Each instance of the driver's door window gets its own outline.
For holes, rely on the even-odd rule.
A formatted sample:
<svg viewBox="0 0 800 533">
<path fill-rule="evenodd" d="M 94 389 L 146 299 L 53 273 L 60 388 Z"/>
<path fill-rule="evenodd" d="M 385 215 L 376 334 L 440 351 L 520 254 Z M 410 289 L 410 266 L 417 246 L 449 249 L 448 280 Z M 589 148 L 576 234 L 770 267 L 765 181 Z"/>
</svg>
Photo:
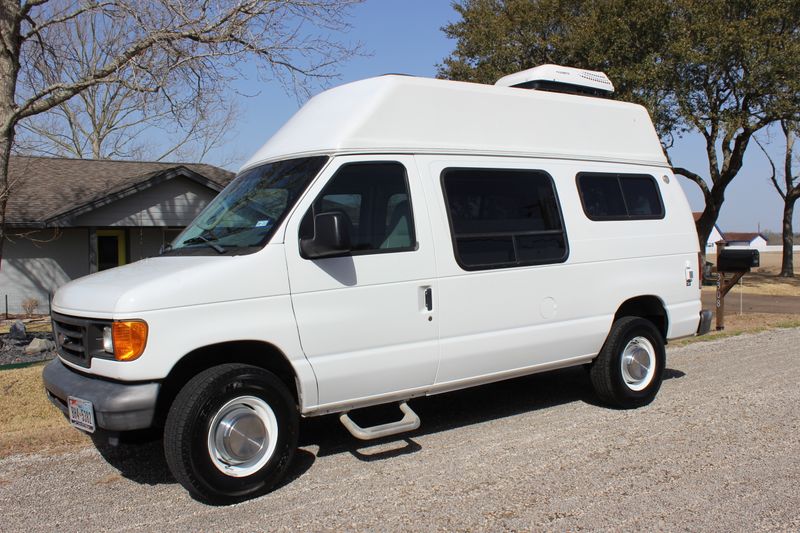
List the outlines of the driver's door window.
<svg viewBox="0 0 800 533">
<path fill-rule="evenodd" d="M 413 250 L 416 246 L 414 228 L 405 167 L 399 163 L 389 162 L 369 162 L 344 165 L 331 180 L 306 214 L 300 228 L 300 239 L 313 238 L 313 215 L 325 212 L 336 212 L 343 214 L 350 234 L 353 255 L 372 253 Z"/>
</svg>

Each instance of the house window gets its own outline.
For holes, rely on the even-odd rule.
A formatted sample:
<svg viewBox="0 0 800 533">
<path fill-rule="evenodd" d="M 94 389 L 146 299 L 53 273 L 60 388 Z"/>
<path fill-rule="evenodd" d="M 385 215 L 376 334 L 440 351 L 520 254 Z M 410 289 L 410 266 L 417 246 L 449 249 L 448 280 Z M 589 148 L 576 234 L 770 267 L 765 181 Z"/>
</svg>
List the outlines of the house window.
<svg viewBox="0 0 800 533">
<path fill-rule="evenodd" d="M 331 179 L 304 217 L 300 227 L 300 239 L 313 238 L 315 214 L 334 211 L 343 214 L 348 222 L 353 255 L 382 252 L 415 250 L 416 246 L 413 219 L 405 168 L 402 164 L 394 162 L 377 162 L 373 163 L 355 163 L 342 166 Z"/>
<path fill-rule="evenodd" d="M 567 239 L 552 178 L 544 171 L 491 169 L 449 169 L 443 170 L 442 181 L 456 259 L 465 270 L 474 270 L 562 262 L 568 257 Z"/>
<path fill-rule="evenodd" d="M 656 181 L 651 175 L 631 174 L 591 173 L 579 173 L 576 179 L 584 211 L 588 218 L 592 220 L 619 220 L 660 219 L 664 217 L 664 207 Z"/>
</svg>

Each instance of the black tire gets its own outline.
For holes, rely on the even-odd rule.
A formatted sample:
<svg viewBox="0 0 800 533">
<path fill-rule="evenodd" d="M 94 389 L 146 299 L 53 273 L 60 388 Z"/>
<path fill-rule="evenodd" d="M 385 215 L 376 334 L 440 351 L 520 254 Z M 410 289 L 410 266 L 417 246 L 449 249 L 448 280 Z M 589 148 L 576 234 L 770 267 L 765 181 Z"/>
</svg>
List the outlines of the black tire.
<svg viewBox="0 0 800 533">
<path fill-rule="evenodd" d="M 662 382 L 666 359 L 663 337 L 652 322 L 638 317 L 624 317 L 615 321 L 601 350 L 593 362 L 590 372 L 591 381 L 597 395 L 603 402 L 616 407 L 626 409 L 639 407 L 651 403 L 659 391 Z M 643 360 L 646 364 L 638 364 L 638 360 Z M 626 348 L 630 349 L 626 355 Z"/>
<path fill-rule="evenodd" d="M 231 503 L 260 495 L 275 487 L 285 474 L 295 452 L 298 435 L 298 412 L 293 398 L 283 383 L 272 373 L 254 366 L 239 364 L 224 364 L 203 371 L 188 382 L 177 395 L 168 413 L 164 431 L 164 450 L 167 463 L 174 477 L 197 499 L 216 504 Z M 220 417 L 225 418 L 225 412 L 235 421 L 230 427 L 240 429 L 241 425 L 257 432 L 263 430 L 264 438 L 258 451 L 254 452 L 249 463 L 235 464 L 221 455 L 236 446 L 225 447 L 238 437 L 233 431 L 223 438 L 224 425 L 219 422 Z M 239 451 L 252 452 L 252 440 L 238 438 Z M 212 423 L 221 430 L 213 433 Z M 224 446 L 215 436 L 226 439 Z M 212 458 L 212 448 L 219 453 Z"/>
</svg>

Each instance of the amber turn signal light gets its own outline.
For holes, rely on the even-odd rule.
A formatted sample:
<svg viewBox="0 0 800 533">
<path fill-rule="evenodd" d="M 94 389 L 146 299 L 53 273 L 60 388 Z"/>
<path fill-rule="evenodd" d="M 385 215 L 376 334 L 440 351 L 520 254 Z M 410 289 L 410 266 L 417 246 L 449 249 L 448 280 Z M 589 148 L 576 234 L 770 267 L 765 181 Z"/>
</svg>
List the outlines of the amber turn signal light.
<svg viewBox="0 0 800 533">
<path fill-rule="evenodd" d="M 115 321 L 112 325 L 112 331 L 114 354 L 116 360 L 123 361 L 131 361 L 137 359 L 143 352 L 145 348 L 148 332 L 148 327 L 145 321 L 133 320 L 131 321 Z"/>
</svg>

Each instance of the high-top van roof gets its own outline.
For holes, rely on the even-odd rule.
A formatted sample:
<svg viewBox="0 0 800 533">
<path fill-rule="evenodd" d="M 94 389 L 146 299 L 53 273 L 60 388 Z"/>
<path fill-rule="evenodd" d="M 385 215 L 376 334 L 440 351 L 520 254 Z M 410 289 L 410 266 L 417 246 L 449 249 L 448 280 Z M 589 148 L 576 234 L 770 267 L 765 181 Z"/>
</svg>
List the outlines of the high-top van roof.
<svg viewBox="0 0 800 533">
<path fill-rule="evenodd" d="M 435 153 L 522 156 L 623 162 L 656 166 L 669 166 L 648 113 L 642 106 L 613 100 L 533 90 L 396 75 L 387 75 L 346 84 L 323 92 L 308 101 L 242 168 L 274 160 L 316 154 L 349 153 Z"/>
</svg>

